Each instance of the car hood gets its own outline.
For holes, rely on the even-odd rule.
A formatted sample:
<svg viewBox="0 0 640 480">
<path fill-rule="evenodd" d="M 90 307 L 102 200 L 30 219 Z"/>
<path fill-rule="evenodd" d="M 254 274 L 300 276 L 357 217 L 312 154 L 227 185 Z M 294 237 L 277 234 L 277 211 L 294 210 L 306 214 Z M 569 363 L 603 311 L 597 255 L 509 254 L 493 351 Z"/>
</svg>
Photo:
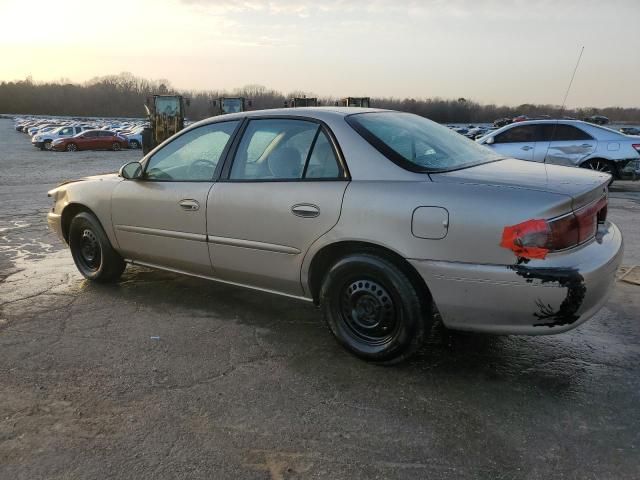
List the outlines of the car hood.
<svg viewBox="0 0 640 480">
<path fill-rule="evenodd" d="M 80 178 L 81 179 L 66 180 L 57 185 L 56 187 L 48 192 L 49 197 L 53 193 L 54 193 L 60 188 L 69 184 L 81 182 L 96 181 L 117 181 L 122 180 L 117 173 L 108 173 L 106 174 L 102 174 Z"/>
<path fill-rule="evenodd" d="M 457 183 L 480 184 L 511 188 L 534 190 L 572 196 L 574 208 L 578 207 L 602 196 L 610 179 L 610 175 L 590 170 L 573 167 L 567 167 L 513 159 L 504 159 L 498 161 L 487 163 L 464 169 L 436 174 L 431 174 L 432 181 L 443 183 Z"/>
</svg>

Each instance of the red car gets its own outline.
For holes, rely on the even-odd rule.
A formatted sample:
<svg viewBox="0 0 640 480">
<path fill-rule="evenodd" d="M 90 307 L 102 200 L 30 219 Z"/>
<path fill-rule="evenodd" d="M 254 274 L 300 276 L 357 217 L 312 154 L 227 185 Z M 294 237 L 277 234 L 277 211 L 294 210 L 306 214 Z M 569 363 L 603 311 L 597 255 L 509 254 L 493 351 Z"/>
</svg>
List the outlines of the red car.
<svg viewBox="0 0 640 480">
<path fill-rule="evenodd" d="M 59 151 L 97 150 L 112 150 L 116 151 L 124 148 L 128 148 L 128 140 L 125 138 L 111 131 L 103 130 L 87 130 L 72 137 L 65 138 L 54 140 L 51 145 L 52 150 Z"/>
</svg>

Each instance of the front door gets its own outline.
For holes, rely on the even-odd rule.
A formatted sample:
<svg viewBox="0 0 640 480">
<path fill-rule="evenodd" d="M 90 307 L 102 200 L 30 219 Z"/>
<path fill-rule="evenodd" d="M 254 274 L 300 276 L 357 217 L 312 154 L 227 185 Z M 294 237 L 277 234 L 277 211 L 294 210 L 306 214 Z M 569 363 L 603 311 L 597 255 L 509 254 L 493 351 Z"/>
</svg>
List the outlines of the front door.
<svg viewBox="0 0 640 480">
<path fill-rule="evenodd" d="M 206 211 L 208 195 L 213 186 L 222 155 L 239 121 L 229 121 L 210 124 L 186 131 L 158 151 L 145 162 L 143 178 L 136 180 L 123 180 L 115 189 L 112 198 L 112 219 L 120 251 L 127 258 L 154 265 L 197 274 L 213 275 L 207 246 L 206 227 Z"/>
<path fill-rule="evenodd" d="M 508 129 L 494 137 L 494 142 L 491 146 L 494 150 L 507 157 L 530 161 L 534 160 L 534 152 L 536 140 L 536 125 L 517 125 Z"/>
<path fill-rule="evenodd" d="M 207 212 L 207 226 L 211 259 L 217 276 L 225 280 L 295 295 L 303 295 L 300 278 L 302 259 L 312 243 L 334 226 L 339 218 L 343 195 L 348 183 L 344 169 L 338 159 L 337 152 L 328 131 L 319 124 L 312 121 L 280 118 L 250 119 L 240 141 L 226 179 L 217 184 L 209 196 Z"/>
</svg>

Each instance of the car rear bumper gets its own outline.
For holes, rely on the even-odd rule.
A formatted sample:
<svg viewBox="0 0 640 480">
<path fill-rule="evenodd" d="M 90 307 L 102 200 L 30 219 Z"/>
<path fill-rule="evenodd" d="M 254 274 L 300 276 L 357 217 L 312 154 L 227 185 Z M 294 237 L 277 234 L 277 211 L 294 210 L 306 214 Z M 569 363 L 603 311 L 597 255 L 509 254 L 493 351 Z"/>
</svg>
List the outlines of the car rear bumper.
<svg viewBox="0 0 640 480">
<path fill-rule="evenodd" d="M 61 215 L 51 212 L 47 213 L 47 222 L 50 230 L 54 232 L 58 236 L 60 240 L 66 243 L 62 230 L 61 219 Z"/>
<path fill-rule="evenodd" d="M 576 327 L 591 317 L 604 305 L 615 282 L 616 273 L 622 259 L 623 249 L 622 235 L 616 225 L 608 222 L 599 228 L 596 238 L 589 244 L 571 251 L 548 255 L 545 260 L 535 260 L 518 265 L 490 265 L 450 262 L 409 260 L 426 281 L 444 323 L 448 328 L 502 334 L 521 334 L 532 335 L 560 333 Z"/>
</svg>

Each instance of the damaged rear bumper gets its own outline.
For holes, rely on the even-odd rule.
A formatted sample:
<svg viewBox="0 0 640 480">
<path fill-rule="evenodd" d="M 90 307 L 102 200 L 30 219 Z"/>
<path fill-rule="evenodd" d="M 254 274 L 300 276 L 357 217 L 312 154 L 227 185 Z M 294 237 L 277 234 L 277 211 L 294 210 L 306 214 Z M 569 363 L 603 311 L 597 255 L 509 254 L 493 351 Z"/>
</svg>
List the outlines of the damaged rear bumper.
<svg viewBox="0 0 640 480">
<path fill-rule="evenodd" d="M 588 244 L 575 249 L 548 255 L 545 260 L 533 260 L 525 264 L 503 265 L 493 265 L 452 262 L 409 260 L 427 283 L 444 323 L 448 328 L 502 334 L 519 334 L 534 335 L 559 333 L 574 328 L 591 317 L 604 305 L 615 282 L 616 273 L 622 259 L 623 247 L 622 235 L 614 223 L 607 222 L 599 228 L 596 238 Z"/>
</svg>

